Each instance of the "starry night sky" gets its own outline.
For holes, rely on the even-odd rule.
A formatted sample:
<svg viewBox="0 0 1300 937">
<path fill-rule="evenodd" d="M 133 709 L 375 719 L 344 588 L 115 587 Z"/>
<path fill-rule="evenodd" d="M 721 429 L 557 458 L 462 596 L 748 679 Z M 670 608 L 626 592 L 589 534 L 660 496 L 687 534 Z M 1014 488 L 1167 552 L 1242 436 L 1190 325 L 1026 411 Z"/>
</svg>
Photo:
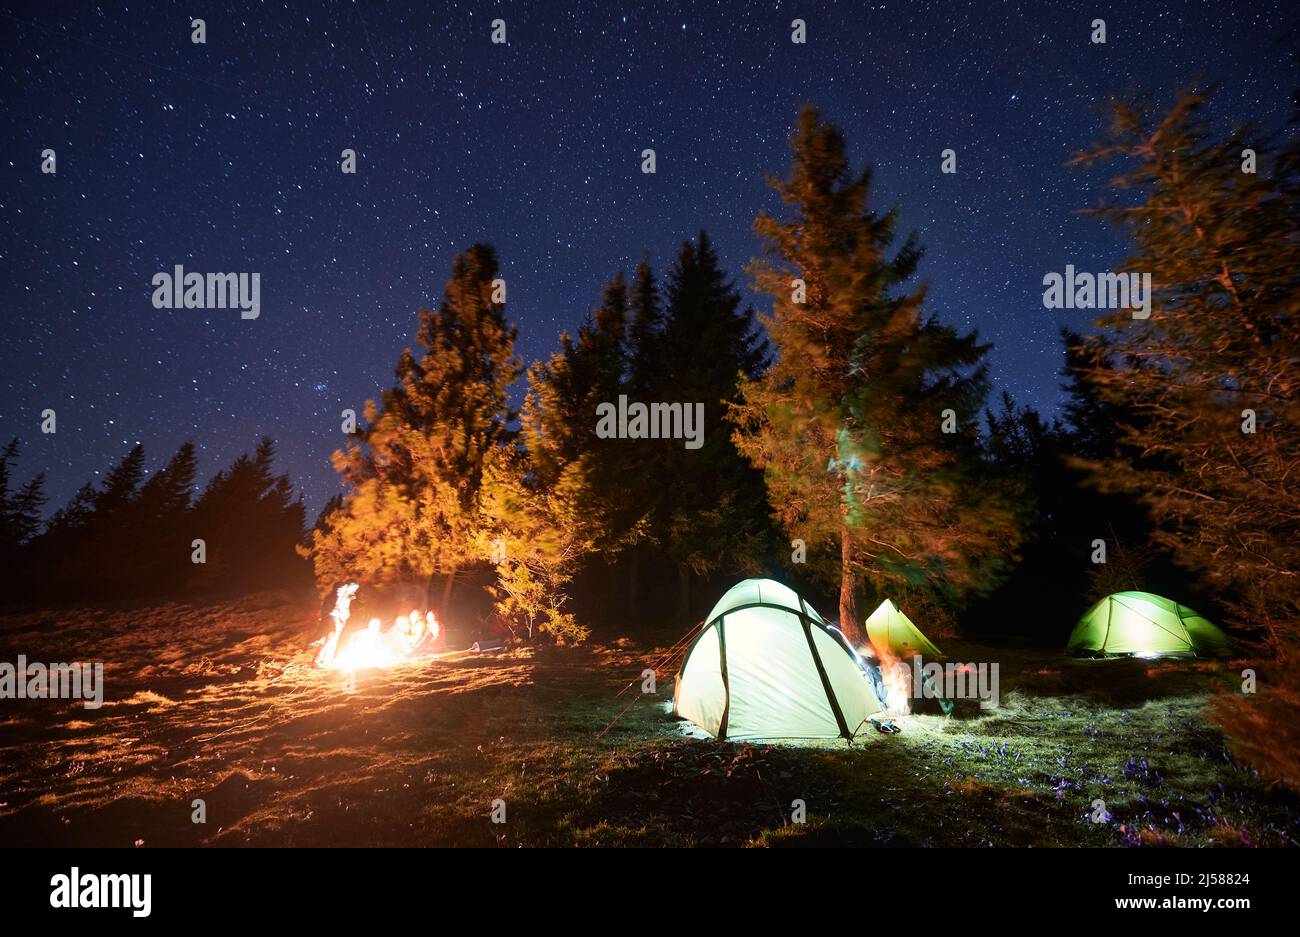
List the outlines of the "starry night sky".
<svg viewBox="0 0 1300 937">
<path fill-rule="evenodd" d="M 759 208 L 779 209 L 763 178 L 787 173 L 789 134 L 800 103 L 810 100 L 845 131 L 855 165 L 876 165 L 876 207 L 897 204 L 928 249 L 920 276 L 931 285 L 928 310 L 991 341 L 994 384 L 1051 415 L 1060 403 L 1058 326 L 1085 327 L 1089 313 L 1044 310 L 1041 281 L 1047 271 L 1110 269 L 1124 254 L 1116 233 L 1074 211 L 1097 201 L 1099 177 L 1064 168 L 1066 158 L 1100 133 L 1107 96 L 1146 88 L 1166 104 L 1177 87 L 1217 79 L 1222 118 L 1281 123 L 1295 78 L 1276 42 L 1289 18 L 1285 3 L 812 2 L 691 4 L 602 1 L 575 3 L 20 4 L 0 6 L 0 294 L 3 305 L 1 432 L 25 440 L 18 478 L 46 469 L 51 510 L 140 441 L 154 470 L 187 438 L 200 445 L 200 482 L 269 433 L 313 513 L 338 486 L 327 457 L 342 441 L 339 412 L 377 396 L 415 330 L 417 308 L 438 302 L 454 255 L 478 239 L 497 245 L 525 360 L 545 356 L 597 301 L 602 283 L 647 256 L 662 275 L 681 240 L 706 227 L 733 277 L 748 292 L 743 266 L 761 248 L 750 227 Z M 244 322 L 236 310 L 154 310 L 150 278 L 181 263 L 190 271 L 260 272 L 262 315 Z M 190 43 L 190 17 L 206 18 L 207 45 Z M 506 19 L 509 45 L 490 44 L 491 20 Z M 941 175 L 939 152 L 957 150 L 958 175 Z M 340 150 L 358 151 L 358 174 L 340 173 Z M 57 150 L 58 175 L 40 174 L 40 152 Z M 58 434 L 39 433 L 40 412 L 57 410 Z M 1106 19 L 1107 45 L 1088 42 L 1093 18 Z M 790 42 L 792 18 L 807 20 L 808 44 Z M 640 172 L 640 152 L 656 149 L 658 174 Z"/>
</svg>

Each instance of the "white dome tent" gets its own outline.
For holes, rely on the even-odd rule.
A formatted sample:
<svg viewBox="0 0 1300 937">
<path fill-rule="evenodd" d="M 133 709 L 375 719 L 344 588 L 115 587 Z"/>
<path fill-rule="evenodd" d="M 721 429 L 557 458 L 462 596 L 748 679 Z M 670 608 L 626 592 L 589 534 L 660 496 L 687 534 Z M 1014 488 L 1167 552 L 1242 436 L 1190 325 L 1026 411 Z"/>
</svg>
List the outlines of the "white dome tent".
<svg viewBox="0 0 1300 937">
<path fill-rule="evenodd" d="M 856 655 L 839 632 L 787 586 L 769 579 L 748 579 L 732 587 L 711 610 L 700 633 L 686 653 L 676 684 L 674 714 L 690 721 L 720 740 L 854 738 L 872 715 L 884 709 Z"/>
</svg>

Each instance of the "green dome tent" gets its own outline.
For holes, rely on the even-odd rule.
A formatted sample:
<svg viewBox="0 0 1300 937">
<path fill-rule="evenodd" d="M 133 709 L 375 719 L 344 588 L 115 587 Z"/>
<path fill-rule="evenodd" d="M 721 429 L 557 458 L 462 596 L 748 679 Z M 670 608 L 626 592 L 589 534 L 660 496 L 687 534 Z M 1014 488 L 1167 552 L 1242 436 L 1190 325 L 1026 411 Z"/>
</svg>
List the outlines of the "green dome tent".
<svg viewBox="0 0 1300 937">
<path fill-rule="evenodd" d="M 1077 656 L 1225 656 L 1232 652 L 1230 642 L 1219 628 L 1189 608 L 1166 598 L 1146 592 L 1129 591 L 1112 594 L 1093 605 L 1078 622 L 1067 644 L 1067 653 Z"/>
<path fill-rule="evenodd" d="M 879 653 L 887 653 L 897 658 L 908 658 L 918 654 L 927 658 L 938 658 L 943 656 L 941 651 L 925 637 L 891 599 L 885 599 L 865 622 L 865 627 L 869 640 Z"/>
<path fill-rule="evenodd" d="M 868 681 L 865 671 L 839 632 L 788 587 L 769 579 L 746 579 L 730 589 L 713 608 L 685 656 L 676 684 L 674 713 L 694 723 L 720 740 L 853 738 L 870 716 L 884 708 Z"/>
</svg>

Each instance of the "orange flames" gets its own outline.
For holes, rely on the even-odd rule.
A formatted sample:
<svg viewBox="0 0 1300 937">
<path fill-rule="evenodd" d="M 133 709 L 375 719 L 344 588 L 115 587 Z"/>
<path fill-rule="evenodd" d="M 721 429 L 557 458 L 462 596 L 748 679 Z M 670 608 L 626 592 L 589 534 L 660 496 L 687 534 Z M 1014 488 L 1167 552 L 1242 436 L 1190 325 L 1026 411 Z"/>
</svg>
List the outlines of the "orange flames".
<svg viewBox="0 0 1300 937">
<path fill-rule="evenodd" d="M 372 618 L 365 629 L 354 633 L 340 646 L 343 631 L 350 618 L 350 607 L 359 587 L 356 583 L 348 583 L 337 589 L 335 606 L 330 614 L 335 628 L 324 640 L 315 662 L 318 667 L 346 671 L 387 667 L 406 659 L 424 642 L 437 640 L 441 628 L 432 611 L 411 610 L 409 614 L 399 615 L 391 628 L 385 630 L 380 619 Z"/>
<path fill-rule="evenodd" d="M 910 703 L 912 692 L 910 667 L 903 661 L 886 651 L 880 651 L 881 676 L 886 692 L 885 713 L 892 716 L 904 716 L 910 713 Z"/>
</svg>

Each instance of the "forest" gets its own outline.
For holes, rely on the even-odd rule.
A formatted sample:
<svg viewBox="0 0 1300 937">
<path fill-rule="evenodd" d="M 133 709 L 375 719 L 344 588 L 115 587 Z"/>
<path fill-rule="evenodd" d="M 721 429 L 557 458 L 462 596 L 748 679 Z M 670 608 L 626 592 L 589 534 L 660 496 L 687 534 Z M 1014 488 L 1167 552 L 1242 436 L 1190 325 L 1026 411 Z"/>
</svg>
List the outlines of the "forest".
<svg viewBox="0 0 1300 937">
<path fill-rule="evenodd" d="M 1073 161 L 1115 173 L 1088 213 L 1127 232 L 1132 250 L 1117 271 L 1151 283 L 1148 316 L 1124 307 L 1102 315 L 1088 335 L 1062 329 L 1058 368 L 1065 394 L 1064 419 L 1048 418 L 995 388 L 986 343 L 927 302 L 923 234 L 908 231 L 906 206 L 877 205 L 870 173 L 839 130 L 810 105 L 797 116 L 787 174 L 772 181 L 784 210 L 754 220 L 763 251 L 742 271 L 723 269 L 707 231 L 687 232 L 668 268 L 615 271 L 580 326 L 541 361 L 521 361 L 493 245 L 474 242 L 455 258 L 441 299 L 418 311 L 413 344 L 397 360 L 393 382 L 331 459 L 342 488 L 310 525 L 293 479 L 277 472 L 270 438 L 202 483 L 195 443 L 188 442 L 152 473 L 138 445 L 49 515 L 41 475 L 25 470 L 18 438 L 0 453 L 0 559 L 6 599 L 15 605 L 209 597 L 312 586 L 327 601 L 340 583 L 418 586 L 439 613 L 473 633 L 562 646 L 696 620 L 732 581 L 750 576 L 778 577 L 833 610 L 847 639 L 862 643 L 864 614 L 891 596 L 936 633 L 1056 647 L 1084 607 L 1113 592 L 1136 588 L 1179 597 L 1224 624 L 1245 659 L 1271 662 L 1271 691 L 1255 701 L 1223 696 L 1212 709 L 1238 751 L 1269 777 L 1300 784 L 1293 711 L 1300 698 L 1300 496 L 1295 492 L 1299 420 L 1300 148 L 1293 133 L 1269 138 L 1246 126 L 1227 133 L 1206 116 L 1206 97 L 1186 91 L 1169 108 L 1114 102 L 1108 126 Z M 621 401 L 675 402 L 704 416 L 698 441 L 607 431 L 600 418 Z M 743 298 L 746 282 L 764 298 L 758 311 Z"/>
</svg>

